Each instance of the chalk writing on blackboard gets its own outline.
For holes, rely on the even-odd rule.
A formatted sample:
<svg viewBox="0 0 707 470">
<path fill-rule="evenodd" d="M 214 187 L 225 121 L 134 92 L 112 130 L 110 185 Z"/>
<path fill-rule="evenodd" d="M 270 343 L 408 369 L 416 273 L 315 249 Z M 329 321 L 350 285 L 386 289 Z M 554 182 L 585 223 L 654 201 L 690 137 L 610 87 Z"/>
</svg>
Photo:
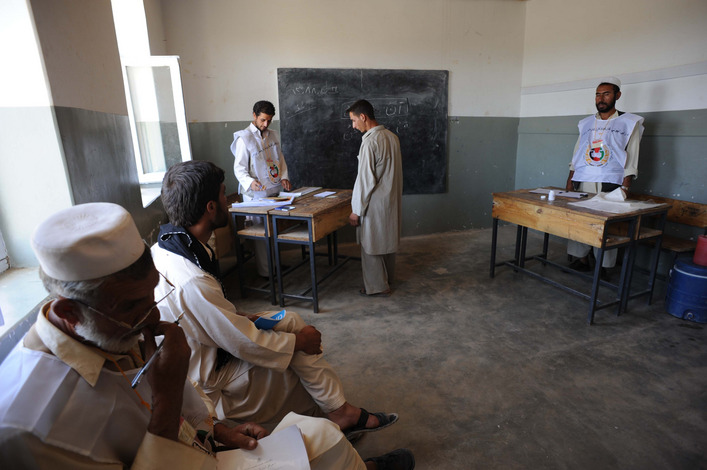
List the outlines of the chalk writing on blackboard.
<svg viewBox="0 0 707 470">
<path fill-rule="evenodd" d="M 288 167 L 289 176 L 294 186 L 316 186 L 346 189 L 353 187 L 357 171 L 357 157 L 362 135 L 352 128 L 350 119 L 346 111 L 357 99 L 367 99 L 374 107 L 377 121 L 400 137 L 403 160 L 404 194 L 442 193 L 446 191 L 448 72 L 439 70 L 320 69 L 287 68 L 278 70 L 278 88 L 281 140 Z"/>
</svg>

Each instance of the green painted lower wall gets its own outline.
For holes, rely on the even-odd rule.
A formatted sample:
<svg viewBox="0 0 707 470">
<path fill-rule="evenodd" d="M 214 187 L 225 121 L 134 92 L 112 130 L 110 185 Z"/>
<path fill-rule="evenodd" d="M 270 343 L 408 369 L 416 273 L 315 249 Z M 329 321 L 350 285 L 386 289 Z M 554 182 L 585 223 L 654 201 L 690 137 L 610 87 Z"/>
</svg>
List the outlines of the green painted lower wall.
<svg viewBox="0 0 707 470">
<path fill-rule="evenodd" d="M 683 200 L 707 203 L 707 110 L 692 110 L 690 111 L 641 113 L 645 120 L 645 131 L 641 141 L 638 176 L 632 187 L 632 191 Z M 515 175 L 515 188 L 528 188 L 549 185 L 564 187 L 568 174 L 568 167 L 578 134 L 577 123 L 585 116 L 565 116 L 559 117 L 521 118 L 518 134 L 517 161 Z"/>
<path fill-rule="evenodd" d="M 127 117 L 79 109 L 58 107 L 52 111 L 17 108 L 0 110 L 0 119 L 7 131 L 0 150 L 5 188 L 10 188 L 8 181 L 18 181 L 16 190 L 0 194 L 0 223 L 13 265 L 28 266 L 34 263 L 28 241 L 29 227 L 16 232 L 19 223 L 27 219 L 24 212 L 18 212 L 22 200 L 36 200 L 38 193 L 43 200 L 57 198 L 48 194 L 57 191 L 67 193 L 57 182 L 68 179 L 72 202 L 109 201 L 124 205 L 133 215 L 147 241 L 154 242 L 158 224 L 166 220 L 159 200 L 144 209 L 140 201 Z M 549 185 L 564 186 L 571 154 L 577 134 L 576 124 L 582 116 L 537 118 L 453 117 L 448 120 L 448 159 L 447 190 L 444 194 L 424 195 L 406 195 L 403 199 L 403 236 L 490 227 L 492 192 Z M 680 199 L 707 203 L 707 110 L 645 113 L 646 122 L 639 165 L 639 177 L 632 188 L 636 191 Z M 247 127 L 248 121 L 191 123 L 189 127 L 193 158 L 212 161 L 226 171 L 226 185 L 229 193 L 237 191 L 237 183 L 232 171 L 233 157 L 230 151 L 233 132 Z M 28 177 L 27 172 L 49 167 L 37 157 L 50 155 L 56 169 L 48 176 L 35 175 Z M 353 230 L 347 229 L 341 234 L 344 241 L 353 240 Z M 45 144 L 53 139 L 62 149 L 47 149 Z M 42 211 L 32 210 L 35 222 L 43 218 Z M 38 115 L 46 123 L 45 130 L 37 125 Z M 24 135 L 17 126 L 21 125 L 28 128 Z M 63 193 L 64 206 L 71 203 Z M 51 205 L 37 201 L 45 209 Z"/>
<path fill-rule="evenodd" d="M 468 118 L 450 118 L 449 123 L 447 193 L 428 195 L 406 195 L 403 199 L 403 236 L 409 236 L 448 231 L 487 227 L 491 225 L 491 192 L 512 190 L 514 186 L 518 118 Z M 237 191 L 237 183 L 232 171 L 233 157 L 230 151 L 233 132 L 245 128 L 250 122 L 190 123 L 189 128 L 193 159 L 210 160 L 225 170 L 227 175 L 227 192 Z M 342 233 L 344 240 L 352 239 L 352 231 Z M 277 121 L 272 128 L 277 129 Z"/>
</svg>

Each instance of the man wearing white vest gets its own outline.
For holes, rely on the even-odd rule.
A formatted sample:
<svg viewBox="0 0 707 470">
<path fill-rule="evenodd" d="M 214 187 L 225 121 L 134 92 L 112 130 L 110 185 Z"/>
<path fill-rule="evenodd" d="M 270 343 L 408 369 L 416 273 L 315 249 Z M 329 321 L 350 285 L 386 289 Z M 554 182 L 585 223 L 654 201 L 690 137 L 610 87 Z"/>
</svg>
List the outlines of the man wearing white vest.
<svg viewBox="0 0 707 470">
<path fill-rule="evenodd" d="M 632 181 L 637 175 L 640 141 L 644 129 L 643 125 L 644 119 L 640 116 L 615 110 L 615 104 L 621 96 L 621 81 L 614 76 L 601 79 L 596 91 L 595 102 L 597 113 L 582 120 L 578 124 L 579 136 L 575 146 L 566 187 L 566 191 L 578 191 L 591 193 L 610 192 L 619 188 L 626 194 L 631 186 Z M 575 258 L 570 267 L 579 271 L 587 271 L 591 269 L 588 258 L 591 246 L 570 240 L 567 253 Z M 617 249 L 605 251 L 601 268 L 612 268 L 616 265 Z"/>
<path fill-rule="evenodd" d="M 230 147 L 235 158 L 234 165 L 234 172 L 239 184 L 239 193 L 243 195 L 244 201 L 252 200 L 256 192 L 264 192 L 269 195 L 278 193 L 281 188 L 288 192 L 291 188 L 286 164 L 277 133 L 269 128 L 275 113 L 274 105 L 267 101 L 257 101 L 253 108 L 253 122 L 245 129 L 234 133 L 234 139 Z M 255 241 L 256 266 L 259 274 L 264 277 L 268 277 L 267 252 L 267 245 L 265 241 Z M 257 223 L 261 223 L 262 218 L 255 218 Z"/>
<path fill-rule="evenodd" d="M 358 171 L 352 195 L 352 212 L 349 217 L 350 225 L 357 227 L 357 238 L 360 245 L 364 288 L 358 292 L 365 296 L 389 296 L 391 292 L 390 285 L 394 278 L 395 258 L 399 246 L 402 221 L 402 189 L 403 185 L 402 162 L 399 139 L 395 134 L 376 121 L 373 106 L 367 100 L 358 100 L 347 111 L 352 123 L 352 127 L 363 134 L 362 141 L 358 157 Z"/>
<path fill-rule="evenodd" d="M 131 216 L 120 205 L 91 202 L 60 211 L 39 225 L 31 240 L 39 262 L 41 279 L 53 299 L 41 308 L 37 321 L 0 366 L 0 469 L 80 469 L 216 469 L 215 449 L 218 444 L 252 450 L 268 432 L 256 423 L 246 423 L 233 427 L 214 422 L 213 406 L 203 393 L 186 380 L 190 351 L 183 332 L 176 323 L 160 322 L 157 305 L 162 299 L 154 299 L 154 289 L 161 276 L 155 268 L 149 250 L 144 244 Z M 300 428 L 311 468 L 334 469 L 413 468 L 400 465 L 405 457 L 413 459 L 409 451 L 400 450 L 363 462 L 336 426 L 328 420 L 299 416 L 292 413 L 283 420 L 282 427 L 296 425 Z M 141 382 L 133 381 L 146 359 L 157 354 Z M 155 336 L 164 336 L 158 351 Z"/>
</svg>

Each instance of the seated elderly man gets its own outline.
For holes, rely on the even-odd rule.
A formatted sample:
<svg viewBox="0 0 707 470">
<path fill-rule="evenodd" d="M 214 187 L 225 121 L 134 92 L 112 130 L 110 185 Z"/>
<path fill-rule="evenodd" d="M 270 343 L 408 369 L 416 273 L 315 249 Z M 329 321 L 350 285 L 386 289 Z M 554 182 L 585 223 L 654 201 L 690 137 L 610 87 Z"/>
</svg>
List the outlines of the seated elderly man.
<svg viewBox="0 0 707 470">
<path fill-rule="evenodd" d="M 192 350 L 189 377 L 198 383 L 227 418 L 268 424 L 278 421 L 290 411 L 310 415 L 325 415 L 339 426 L 350 439 L 392 425 L 398 418 L 397 414 L 371 413 L 347 403 L 339 377 L 322 355 L 320 333 L 294 312 L 289 311 L 273 330 L 260 330 L 253 323 L 253 318 L 239 313 L 234 305 L 225 297 L 219 278 L 218 263 L 207 243 L 214 229 L 226 226 L 229 217 L 226 199 L 223 170 L 207 161 L 190 161 L 173 165 L 164 176 L 161 193 L 163 204 L 171 223 L 161 226 L 158 244 L 152 247 L 154 262 L 158 269 L 177 286 L 175 295 L 169 297 L 160 307 L 163 319 L 172 321 L 183 314 L 182 325 Z M 156 290 L 157 297 L 163 296 L 171 287 L 163 279 Z"/>
<path fill-rule="evenodd" d="M 190 351 L 182 330 L 174 323 L 160 322 L 153 291 L 160 277 L 129 213 L 113 203 L 82 204 L 56 213 L 39 226 L 31 241 L 40 264 L 40 277 L 54 299 L 41 308 L 36 323 L 0 366 L 0 468 L 60 469 L 189 469 L 216 468 L 215 443 L 252 450 L 268 431 L 252 422 L 233 427 L 214 422 L 209 400 L 186 380 Z M 312 468 L 412 468 L 410 451 L 400 450 L 364 463 L 334 424 L 326 420 L 293 415 L 288 415 L 283 425 L 297 424 L 302 431 Z M 150 355 L 157 354 L 145 377 L 134 389 L 130 383 Z M 155 336 L 164 336 L 161 351 L 156 352 Z"/>
</svg>

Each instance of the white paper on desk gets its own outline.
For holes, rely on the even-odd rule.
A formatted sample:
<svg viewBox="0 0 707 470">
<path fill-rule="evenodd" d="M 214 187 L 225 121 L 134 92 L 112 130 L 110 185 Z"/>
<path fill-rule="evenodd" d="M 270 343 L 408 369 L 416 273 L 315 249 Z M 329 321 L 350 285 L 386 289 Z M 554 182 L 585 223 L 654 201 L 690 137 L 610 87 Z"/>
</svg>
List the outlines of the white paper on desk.
<svg viewBox="0 0 707 470">
<path fill-rule="evenodd" d="M 606 212 L 619 214 L 629 212 L 636 210 L 645 209 L 660 205 L 661 204 L 642 201 L 625 200 L 619 201 L 607 199 L 607 193 L 599 193 L 589 200 L 578 202 L 569 202 L 568 205 L 586 208 Z"/>
<path fill-rule="evenodd" d="M 239 449 L 221 452 L 217 454 L 218 470 L 310 470 L 310 466 L 301 432 L 295 424 L 258 441 L 258 446 L 253 450 L 245 450 Z"/>
<path fill-rule="evenodd" d="M 291 204 L 295 198 L 295 196 L 291 196 L 286 199 L 281 201 L 278 201 L 271 199 L 264 198 L 260 199 L 255 199 L 248 201 L 233 203 L 232 206 L 233 208 L 244 207 L 260 207 L 267 206 L 274 207 Z"/>
<path fill-rule="evenodd" d="M 323 191 L 323 192 L 315 194 L 314 197 L 324 198 L 325 197 L 336 194 L 336 192 L 334 191 Z"/>
<path fill-rule="evenodd" d="M 556 196 L 566 197 L 571 198 L 579 199 L 587 197 L 588 193 L 581 192 L 565 191 L 556 190 Z M 549 194 L 550 189 L 542 188 L 537 189 L 528 191 L 531 193 L 540 194 Z"/>
<path fill-rule="evenodd" d="M 323 188 L 319 187 L 303 187 L 295 190 L 293 191 L 302 195 L 305 195 Z"/>
</svg>

